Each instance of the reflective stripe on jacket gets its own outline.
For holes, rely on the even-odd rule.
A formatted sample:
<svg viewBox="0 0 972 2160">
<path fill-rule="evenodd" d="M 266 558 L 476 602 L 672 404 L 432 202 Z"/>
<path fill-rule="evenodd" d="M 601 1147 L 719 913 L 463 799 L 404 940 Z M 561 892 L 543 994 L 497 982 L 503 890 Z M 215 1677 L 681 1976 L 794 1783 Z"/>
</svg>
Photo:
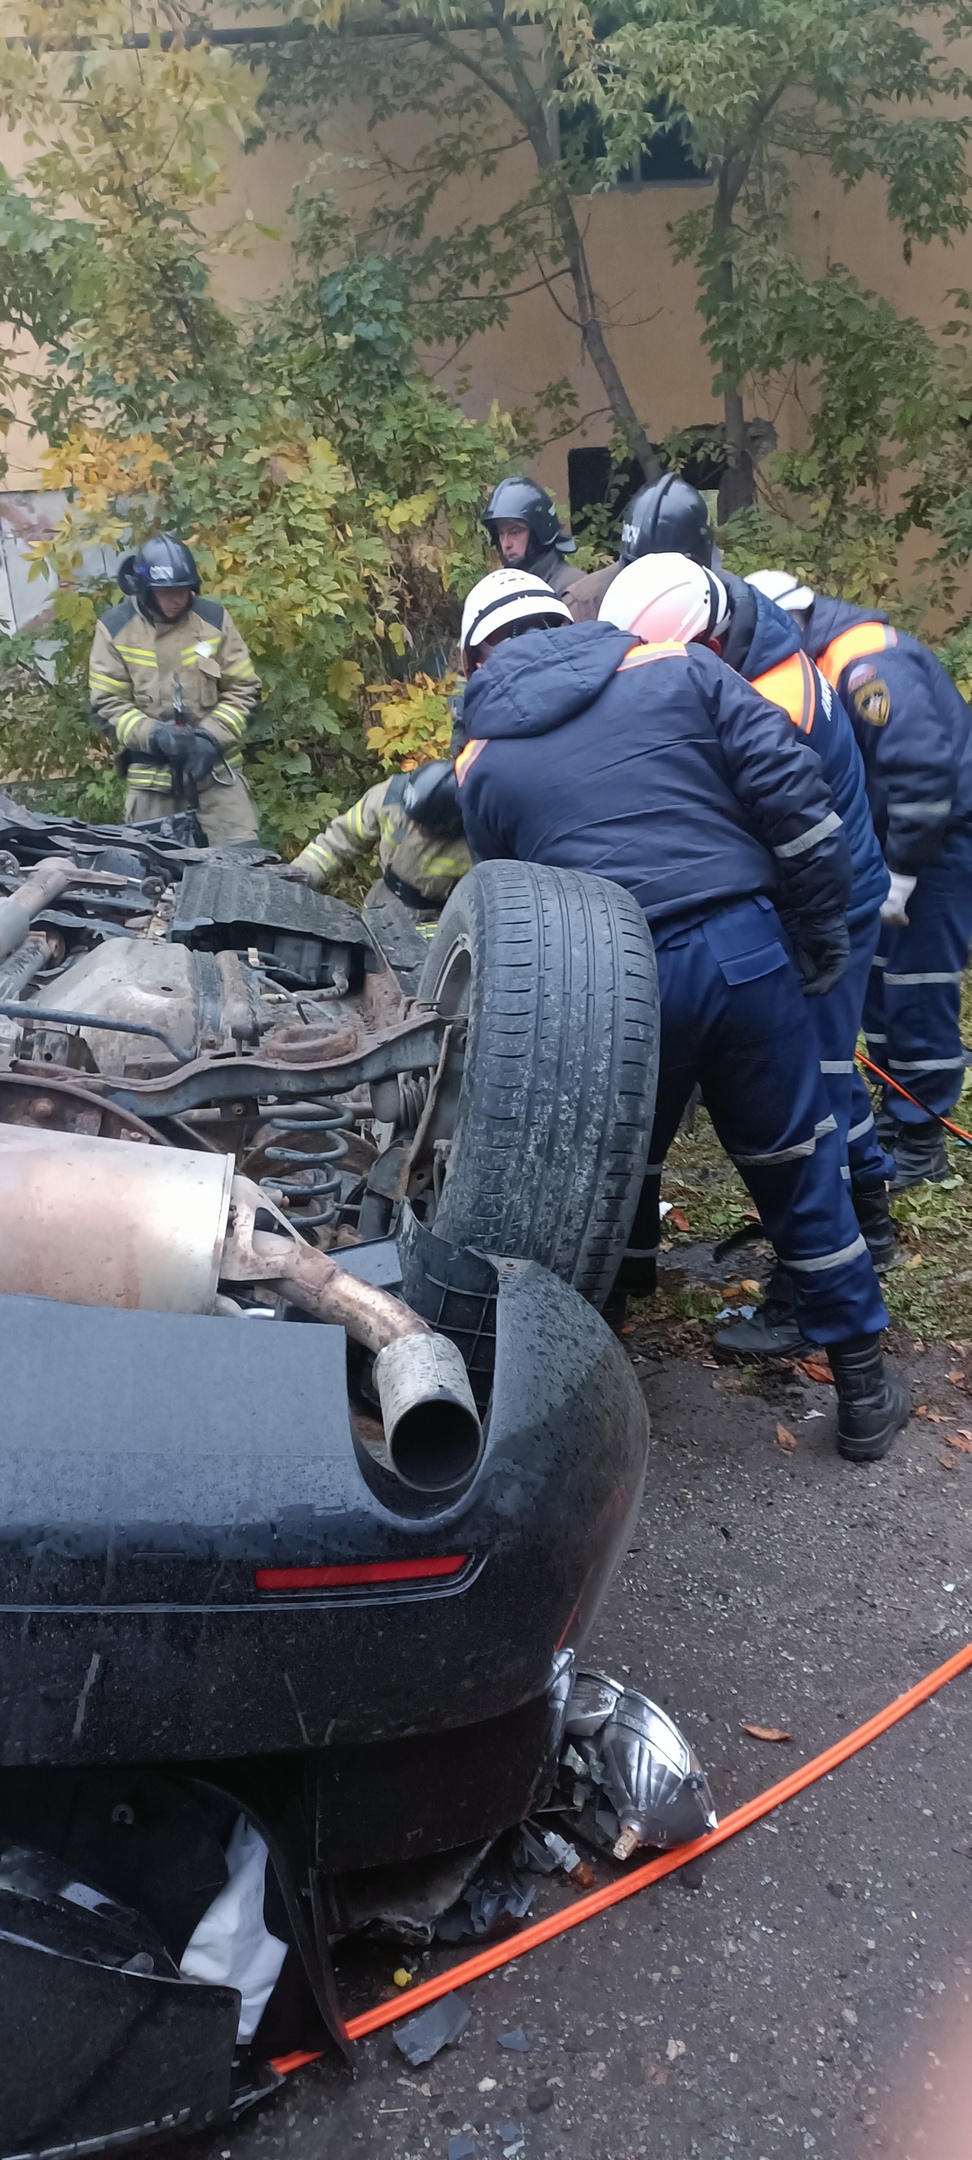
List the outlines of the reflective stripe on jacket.
<svg viewBox="0 0 972 2160">
<path fill-rule="evenodd" d="M 242 767 L 241 743 L 261 689 L 246 645 L 227 609 L 218 601 L 195 597 L 189 611 L 176 622 L 151 621 L 130 598 L 106 613 L 96 626 L 88 667 L 92 716 L 126 759 L 126 777 L 130 786 L 157 792 L 172 791 L 172 769 L 148 754 L 153 726 L 171 714 L 174 683 L 178 678 L 185 715 L 190 724 L 204 726 L 222 748 L 226 765 L 235 771 Z"/>
<path fill-rule="evenodd" d="M 448 840 L 428 834 L 404 813 L 400 798 L 406 776 L 394 775 L 370 788 L 349 810 L 335 819 L 302 852 L 297 860 L 310 871 L 312 882 L 322 886 L 338 869 L 350 867 L 377 849 L 381 871 L 388 870 L 431 902 L 444 901 L 455 884 L 471 866 L 470 852 L 462 838 Z"/>
</svg>

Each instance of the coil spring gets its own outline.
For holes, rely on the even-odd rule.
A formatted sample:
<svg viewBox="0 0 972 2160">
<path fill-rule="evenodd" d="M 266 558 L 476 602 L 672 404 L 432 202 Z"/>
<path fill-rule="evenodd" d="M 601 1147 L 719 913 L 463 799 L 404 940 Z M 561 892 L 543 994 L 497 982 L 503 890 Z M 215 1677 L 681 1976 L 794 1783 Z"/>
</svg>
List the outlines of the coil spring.
<svg viewBox="0 0 972 2160">
<path fill-rule="evenodd" d="M 307 1104 L 294 1106 L 293 1113 L 275 1115 L 266 1121 L 268 1128 L 279 1136 L 280 1145 L 266 1145 L 264 1152 L 267 1163 L 277 1163 L 303 1175 L 286 1177 L 269 1175 L 260 1179 L 261 1188 L 268 1188 L 295 1203 L 321 1203 L 317 1212 L 301 1213 L 298 1219 L 301 1229 L 337 1224 L 340 1211 L 341 1180 L 336 1166 L 347 1154 L 348 1140 L 346 1131 L 342 1130 L 343 1113 Z M 316 1134 L 322 1144 L 312 1150 L 287 1143 L 296 1134 Z"/>
</svg>

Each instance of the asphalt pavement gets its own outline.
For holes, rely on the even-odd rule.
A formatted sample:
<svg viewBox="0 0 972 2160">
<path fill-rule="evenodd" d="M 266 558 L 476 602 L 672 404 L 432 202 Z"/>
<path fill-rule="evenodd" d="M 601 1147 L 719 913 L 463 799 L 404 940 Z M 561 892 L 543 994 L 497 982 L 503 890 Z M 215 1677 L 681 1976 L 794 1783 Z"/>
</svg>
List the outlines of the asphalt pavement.
<svg viewBox="0 0 972 2160">
<path fill-rule="evenodd" d="M 193 2160 L 547 2160 L 790 2160 L 799 2153 L 815 2160 L 969 2160 L 972 2155 L 972 1673 L 958 1679 L 865 1752 L 711 1857 L 694 1888 L 678 1874 L 469 1989 L 471 2021 L 461 2040 L 421 2070 L 408 2070 L 387 2029 L 356 2048 L 354 2077 L 328 2063 L 301 2072 L 271 2101 L 236 2127 L 181 2148 Z M 640 1523 L 589 1647 L 589 1660 L 655 1695 L 681 1723 L 704 1761 L 722 1814 L 828 1746 L 972 1638 L 972 1454 L 945 1441 L 972 1420 L 972 1355 L 942 1347 L 906 1358 L 917 1417 L 884 1465 L 852 1469 L 833 1450 L 834 1390 L 797 1373 L 772 1378 L 759 1393 L 698 1357 L 656 1357 L 637 1330 L 626 1340 L 650 1404 L 653 1444 Z M 398 1957 L 389 1949 L 372 1953 L 387 1988 Z M 540 1885 L 537 1913 L 574 1894 Z M 750 1738 L 745 1723 L 789 1733 L 786 1742 Z M 528 2047 L 504 2050 L 499 2037 L 520 2027 Z M 780 1446 L 778 1424 L 797 1444 Z"/>
</svg>

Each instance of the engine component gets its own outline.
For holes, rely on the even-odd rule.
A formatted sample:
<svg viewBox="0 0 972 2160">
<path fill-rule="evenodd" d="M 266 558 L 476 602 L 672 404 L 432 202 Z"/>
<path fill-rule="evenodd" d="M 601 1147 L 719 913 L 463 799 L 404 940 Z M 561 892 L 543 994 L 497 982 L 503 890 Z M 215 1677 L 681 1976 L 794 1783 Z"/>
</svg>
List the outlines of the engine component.
<svg viewBox="0 0 972 2160">
<path fill-rule="evenodd" d="M 27 937 L 34 916 L 74 884 L 117 887 L 126 881 L 115 874 L 78 868 L 70 859 L 50 857 L 40 860 L 14 894 L 0 901 L 0 959 L 8 957 Z"/>
<path fill-rule="evenodd" d="M 345 948 L 336 958 L 346 974 L 350 963 L 355 980 L 360 980 L 370 943 L 360 917 L 341 901 L 252 866 L 217 854 L 187 869 L 182 879 L 170 935 L 173 941 L 214 951 L 255 947 L 265 954 L 276 950 L 275 937 L 282 933 L 285 943 L 279 959 L 282 967 L 292 967 L 295 950 L 306 962 L 313 941 L 323 947 L 316 980 L 332 980 L 328 946 Z"/>
</svg>

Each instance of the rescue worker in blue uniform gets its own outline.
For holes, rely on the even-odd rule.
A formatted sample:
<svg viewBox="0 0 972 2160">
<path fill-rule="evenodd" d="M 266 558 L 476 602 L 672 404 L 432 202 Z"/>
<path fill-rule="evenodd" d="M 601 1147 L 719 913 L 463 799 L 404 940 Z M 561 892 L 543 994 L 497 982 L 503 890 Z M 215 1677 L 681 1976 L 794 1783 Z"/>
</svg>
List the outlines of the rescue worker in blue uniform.
<svg viewBox="0 0 972 2160">
<path fill-rule="evenodd" d="M 474 856 L 543 862 L 609 877 L 633 892 L 650 923 L 658 957 L 662 1020 L 660 1075 L 649 1170 L 620 1287 L 646 1293 L 653 1285 L 659 1171 L 692 1090 L 699 1080 L 717 1132 L 756 1200 L 768 1232 L 794 1278 L 797 1315 L 805 1337 L 828 1346 L 838 1397 L 838 1447 L 851 1460 L 883 1456 L 909 1415 L 907 1391 L 883 1365 L 880 1337 L 887 1319 L 875 1273 L 840 1171 L 835 1121 L 829 1110 L 804 994 L 828 990 L 846 963 L 849 945 L 844 913 L 853 875 L 846 839 L 817 755 L 798 739 L 789 719 L 699 645 L 649 645 L 604 623 L 531 629 L 530 612 L 550 622 L 549 595 L 497 602 L 486 579 L 468 597 L 462 633 L 470 737 L 456 764 L 466 832 Z"/>
<path fill-rule="evenodd" d="M 939 1117 L 951 1111 L 961 1089 L 967 1059 L 959 1035 L 960 987 L 972 937 L 972 713 L 935 655 L 916 639 L 894 628 L 883 613 L 814 593 L 787 572 L 756 573 L 761 588 L 795 617 L 806 650 L 846 705 L 863 755 L 872 815 L 891 878 L 880 951 L 875 960 L 864 1010 L 864 1027 L 870 1056 L 925 1106 L 924 1110 L 886 1089 L 881 1129 L 896 1159 L 896 1188 L 947 1175 L 948 1165 Z M 870 1107 L 863 1080 L 854 1076 L 854 1123 L 859 1125 Z"/>
<path fill-rule="evenodd" d="M 602 604 L 601 618 L 624 630 L 637 623 L 640 635 L 655 643 L 669 637 L 706 642 L 765 698 L 788 713 L 799 742 L 809 743 L 819 758 L 852 855 L 853 879 L 847 913 L 851 956 L 838 982 L 809 1006 L 816 1029 L 821 1073 L 837 1129 L 842 1177 L 851 1185 L 851 1200 L 877 1270 L 892 1265 L 896 1247 L 886 1188 L 895 1166 L 877 1145 L 871 1117 L 871 1153 L 866 1178 L 851 1183 L 848 1146 L 856 1043 L 889 880 L 868 807 L 863 766 L 850 722 L 837 697 L 807 657 L 792 619 L 746 582 L 723 570 L 717 575 L 683 556 L 654 555 L 617 580 Z M 716 1349 L 737 1356 L 790 1356 L 807 1351 L 795 1318 L 792 1280 L 778 1262 L 759 1312 L 716 1333 Z M 725 625 L 716 634 L 713 620 Z"/>
</svg>

